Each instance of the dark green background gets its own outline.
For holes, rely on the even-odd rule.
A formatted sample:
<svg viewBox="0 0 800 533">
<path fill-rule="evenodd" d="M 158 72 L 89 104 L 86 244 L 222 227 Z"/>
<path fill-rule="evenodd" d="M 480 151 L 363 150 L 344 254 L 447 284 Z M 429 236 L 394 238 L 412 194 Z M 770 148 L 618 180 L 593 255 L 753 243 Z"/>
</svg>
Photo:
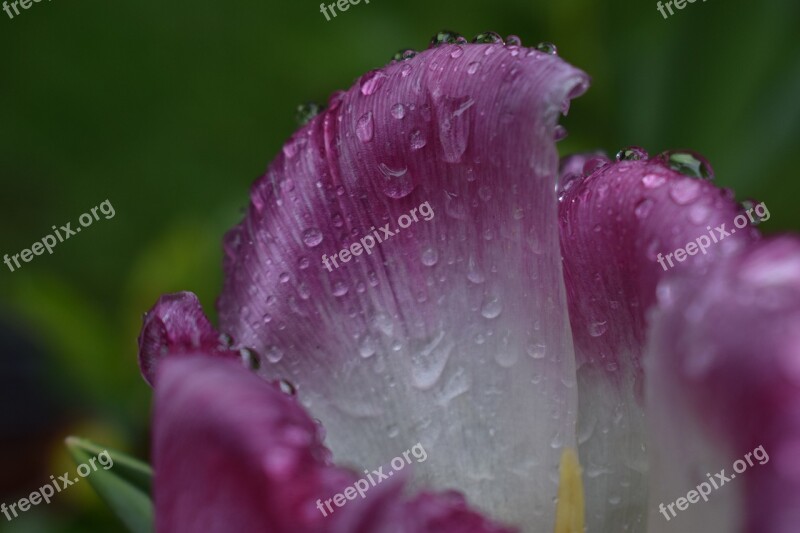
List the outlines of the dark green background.
<svg viewBox="0 0 800 533">
<path fill-rule="evenodd" d="M 296 104 L 309 100 L 326 101 L 331 91 L 348 87 L 359 74 L 385 64 L 398 48 L 425 48 L 432 33 L 449 27 L 468 36 L 487 30 L 520 35 L 527 46 L 545 40 L 557 43 L 561 56 L 593 76 L 591 91 L 574 103 L 565 122 L 571 135 L 559 145 L 563 153 L 600 148 L 612 153 L 622 146 L 639 143 L 653 153 L 669 148 L 691 148 L 708 156 L 722 185 L 735 189 L 738 197 L 765 201 L 773 217 L 761 227 L 767 232 L 800 229 L 797 207 L 800 128 L 800 5 L 794 0 L 750 2 L 699 0 L 665 21 L 653 1 L 603 2 L 586 0 L 496 1 L 371 0 L 326 23 L 317 2 L 69 2 L 59 0 L 39 2 L 11 21 L 0 11 L 0 254 L 16 254 L 49 232 L 109 198 L 117 216 L 99 222 L 13 273 L 0 263 L 0 372 L 0 403 L 4 420 L 0 424 L 0 501 L 10 502 L 42 485 L 50 476 L 72 469 L 60 439 L 73 432 L 146 458 L 149 394 L 134 363 L 140 318 L 161 293 L 185 289 L 197 292 L 210 314 L 221 283 L 221 236 L 240 218 L 250 186 L 293 130 Z M 1 531 L 110 531 L 121 529 L 86 486 L 71 488 L 48 506 L 38 506 L 9 525 L 0 515 Z"/>
</svg>

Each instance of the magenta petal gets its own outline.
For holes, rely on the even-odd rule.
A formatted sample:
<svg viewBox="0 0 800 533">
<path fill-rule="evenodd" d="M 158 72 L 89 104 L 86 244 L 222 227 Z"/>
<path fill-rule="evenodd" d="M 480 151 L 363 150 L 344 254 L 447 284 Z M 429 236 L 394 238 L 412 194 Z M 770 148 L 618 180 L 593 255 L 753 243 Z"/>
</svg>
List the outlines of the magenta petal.
<svg viewBox="0 0 800 533">
<path fill-rule="evenodd" d="M 659 309 L 654 318 L 646 365 L 648 380 L 647 410 L 652 429 L 653 457 L 651 522 L 653 532 L 702 531 L 738 531 L 744 533 L 789 533 L 797 531 L 800 523 L 800 238 L 783 236 L 748 247 L 745 252 L 717 265 L 705 275 L 695 279 L 670 282 L 659 288 Z M 695 487 L 722 469 L 732 480 L 710 494 L 708 503 L 701 501 L 668 522 L 659 512 L 658 503 L 668 504 Z M 746 469 L 736 474 L 734 462 L 741 460 Z"/>
<path fill-rule="evenodd" d="M 202 353 L 213 354 L 225 357 L 237 357 L 237 353 L 227 346 L 208 320 L 196 295 L 189 292 L 182 292 L 162 296 L 150 311 L 145 314 L 139 340 L 139 366 L 145 380 L 151 385 L 155 383 L 157 369 L 162 359 L 170 355 Z"/>
<path fill-rule="evenodd" d="M 329 453 L 322 445 L 317 426 L 305 413 L 294 398 L 249 372 L 240 363 L 200 356 L 164 360 L 155 389 L 153 442 L 155 477 L 155 505 L 157 530 L 172 533 L 188 532 L 265 531 L 276 533 L 300 533 L 319 530 L 325 519 L 315 506 L 316 499 L 330 497 L 356 478 L 351 474 L 325 465 Z"/>
<path fill-rule="evenodd" d="M 657 260 L 697 239 L 724 222 L 730 229 L 739 209 L 728 192 L 715 187 L 712 183 L 678 174 L 658 160 L 609 162 L 607 158 L 589 154 L 562 161 L 562 178 L 560 182 L 560 220 L 565 280 L 578 369 L 579 406 L 578 427 L 581 463 L 586 470 L 587 528 L 599 531 L 641 530 L 646 519 L 648 457 L 642 394 L 641 357 L 644 349 L 647 315 L 655 301 L 657 284 L 664 278 L 702 272 L 715 261 L 738 250 L 756 238 L 756 229 L 742 230 L 707 248 L 707 253 L 690 256 L 666 269 Z"/>
<path fill-rule="evenodd" d="M 555 187 L 558 162 L 553 133 L 565 102 L 586 90 L 587 76 L 552 54 L 499 45 L 443 45 L 364 75 L 354 87 L 333 97 L 327 110 L 294 135 L 253 188 L 247 218 L 226 236 L 225 285 L 218 304 L 221 328 L 263 355 L 262 374 L 295 382 L 313 414 L 325 423 L 331 449 L 343 461 L 372 464 L 384 461 L 387 448 L 423 442 L 435 458 L 415 478 L 436 489 L 454 487 L 468 491 L 470 501 L 508 522 L 552 530 L 555 484 L 562 446 L 574 446 L 574 369 L 560 268 Z M 328 271 L 322 261 L 381 228 L 398 229 L 398 218 L 415 210 L 418 221 L 376 247 Z M 480 449 L 494 450 L 492 462 L 473 452 Z M 429 217 L 419 207 L 428 203 Z"/>
</svg>

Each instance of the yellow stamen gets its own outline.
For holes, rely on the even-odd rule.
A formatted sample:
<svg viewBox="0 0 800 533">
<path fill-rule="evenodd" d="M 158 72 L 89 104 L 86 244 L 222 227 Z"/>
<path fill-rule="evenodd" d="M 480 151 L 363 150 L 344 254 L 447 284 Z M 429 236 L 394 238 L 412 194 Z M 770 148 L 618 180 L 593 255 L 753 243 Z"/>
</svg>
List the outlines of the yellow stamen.
<svg viewBox="0 0 800 533">
<path fill-rule="evenodd" d="M 562 454 L 560 466 L 560 480 L 556 513 L 555 533 L 584 533 L 585 516 L 584 496 L 579 459 L 575 451 L 571 449 L 565 449 Z"/>
</svg>

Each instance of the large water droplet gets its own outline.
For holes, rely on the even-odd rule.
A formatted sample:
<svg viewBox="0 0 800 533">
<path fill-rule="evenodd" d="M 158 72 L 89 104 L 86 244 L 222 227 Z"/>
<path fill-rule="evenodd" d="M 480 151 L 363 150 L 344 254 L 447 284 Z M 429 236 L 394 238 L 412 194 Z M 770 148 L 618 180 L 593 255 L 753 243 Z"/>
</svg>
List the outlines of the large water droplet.
<svg viewBox="0 0 800 533">
<path fill-rule="evenodd" d="M 433 36 L 431 40 L 430 45 L 432 47 L 438 46 L 444 44 L 453 44 L 460 43 L 464 38 L 458 33 L 447 30 L 442 30 Z"/>
<path fill-rule="evenodd" d="M 522 42 L 520 37 L 516 35 L 508 35 L 505 40 L 507 45 L 512 46 L 522 46 Z"/>
<path fill-rule="evenodd" d="M 416 56 L 417 52 L 411 49 L 403 49 L 394 54 L 393 59 L 395 61 L 403 61 L 408 60 Z"/>
<path fill-rule="evenodd" d="M 411 362 L 412 363 L 411 370 L 412 382 L 415 387 L 421 390 L 425 390 L 434 386 L 438 381 L 441 376 L 452 351 L 455 347 L 455 343 L 449 339 L 445 339 L 446 336 L 444 330 L 429 341 L 416 348 L 412 347 Z"/>
<path fill-rule="evenodd" d="M 628 161 L 645 160 L 650 156 L 643 148 L 636 146 L 631 146 L 626 148 L 621 149 L 616 155 L 616 161 Z"/>
<path fill-rule="evenodd" d="M 671 184 L 669 195 L 678 205 L 688 205 L 698 198 L 701 188 L 699 181 L 688 180 L 690 179 L 678 179 Z"/>
<path fill-rule="evenodd" d="M 659 159 L 665 163 L 673 170 L 687 176 L 711 181 L 714 177 L 714 172 L 709 162 L 702 156 L 694 152 L 685 150 L 683 151 L 667 151 L 659 155 Z"/>
<path fill-rule="evenodd" d="M 466 96 L 460 97 L 445 97 L 441 104 L 441 114 L 439 118 L 439 136 L 443 151 L 443 159 L 449 163 L 455 163 L 460 161 L 468 145 L 471 121 L 471 109 L 475 102 L 471 97 Z"/>
<path fill-rule="evenodd" d="M 356 133 L 359 139 L 363 142 L 368 142 L 372 140 L 374 132 L 374 125 L 372 112 L 367 112 L 358 119 L 356 127 Z"/>
<path fill-rule="evenodd" d="M 488 319 L 494 319 L 498 317 L 501 313 L 503 309 L 502 303 L 499 298 L 495 297 L 486 302 L 481 309 L 481 315 Z"/>
<path fill-rule="evenodd" d="M 642 182 L 645 187 L 649 189 L 655 189 L 661 186 L 666 182 L 666 177 L 655 174 L 649 174 L 642 177 Z"/>
<path fill-rule="evenodd" d="M 478 44 L 491 44 L 504 43 L 503 38 L 499 34 L 495 32 L 490 31 L 479 34 L 473 38 L 472 42 Z"/>
<path fill-rule="evenodd" d="M 324 107 L 314 102 L 308 102 L 297 106 L 295 117 L 298 124 L 303 125 L 307 124 L 310 121 L 324 109 Z"/>
<path fill-rule="evenodd" d="M 245 367 L 255 371 L 260 368 L 260 359 L 258 353 L 251 349 L 247 348 L 240 349 L 240 356 Z"/>
<path fill-rule="evenodd" d="M 310 248 L 316 247 L 322 242 L 323 238 L 323 234 L 319 229 L 315 228 L 311 228 L 306 230 L 303 234 L 303 240 L 304 244 Z"/>
<path fill-rule="evenodd" d="M 404 118 L 405 114 L 405 108 L 402 103 L 398 103 L 393 106 L 392 105 L 391 112 L 392 116 L 397 119 L 401 119 Z"/>
<path fill-rule="evenodd" d="M 398 199 L 406 196 L 412 192 L 415 186 L 413 180 L 406 167 L 398 168 L 392 168 L 383 163 L 379 163 L 379 170 L 386 179 L 384 183 L 383 190 L 384 194 L 392 198 Z"/>
<path fill-rule="evenodd" d="M 549 55 L 557 55 L 557 48 L 555 44 L 548 42 L 542 42 L 537 44 L 535 48 L 539 51 Z"/>
<path fill-rule="evenodd" d="M 366 96 L 372 95 L 378 90 L 388 76 L 381 70 L 372 70 L 360 78 L 360 89 L 362 94 Z"/>
</svg>

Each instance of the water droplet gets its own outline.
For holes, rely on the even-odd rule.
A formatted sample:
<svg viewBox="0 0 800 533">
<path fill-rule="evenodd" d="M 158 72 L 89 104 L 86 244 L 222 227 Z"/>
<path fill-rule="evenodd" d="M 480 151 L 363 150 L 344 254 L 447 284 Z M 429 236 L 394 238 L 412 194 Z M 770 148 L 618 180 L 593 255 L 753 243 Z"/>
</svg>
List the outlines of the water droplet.
<svg viewBox="0 0 800 533">
<path fill-rule="evenodd" d="M 698 181 L 687 179 L 680 179 L 672 182 L 669 194 L 672 199 L 679 205 L 687 205 L 696 200 L 699 195 L 701 187 Z"/>
<path fill-rule="evenodd" d="M 556 126 L 554 132 L 554 142 L 558 142 L 562 140 L 568 136 L 568 132 L 566 128 L 560 124 Z"/>
<path fill-rule="evenodd" d="M 323 234 L 319 229 L 315 228 L 310 228 L 305 231 L 302 238 L 304 243 L 307 247 L 312 248 L 318 246 L 322 242 L 323 238 Z"/>
<path fill-rule="evenodd" d="M 279 275 L 279 281 L 282 283 L 286 283 L 290 280 L 290 276 L 288 272 L 284 272 Z"/>
<path fill-rule="evenodd" d="M 500 351 L 495 353 L 495 360 L 501 367 L 505 368 L 509 368 L 514 366 L 518 361 L 519 357 L 517 352 L 513 351 Z"/>
<path fill-rule="evenodd" d="M 636 146 L 630 146 L 619 151 L 616 155 L 616 161 L 630 161 L 645 160 L 650 156 L 643 148 Z"/>
<path fill-rule="evenodd" d="M 415 387 L 421 390 L 429 389 L 437 383 L 441 376 L 452 351 L 455 347 L 455 343 L 449 339 L 445 339 L 445 332 L 443 330 L 428 342 L 424 342 L 418 347 L 412 347 L 411 354 L 411 370 L 412 382 Z"/>
<path fill-rule="evenodd" d="M 422 253 L 421 259 L 423 264 L 430 267 L 435 265 L 438 261 L 438 252 L 433 247 L 427 247 Z"/>
<path fill-rule="evenodd" d="M 710 181 L 714 179 L 714 171 L 710 164 L 703 156 L 691 151 L 681 150 L 683 151 L 667 151 L 659 155 L 660 160 L 673 170 L 687 176 L 706 180 Z"/>
<path fill-rule="evenodd" d="M 247 348 L 240 349 L 240 356 L 245 367 L 255 371 L 260 368 L 260 359 L 257 352 L 251 349 Z"/>
<path fill-rule="evenodd" d="M 362 76 L 360 80 L 360 89 L 362 94 L 366 96 L 372 95 L 376 92 L 387 78 L 387 75 L 381 70 L 373 70 Z"/>
<path fill-rule="evenodd" d="M 274 364 L 280 362 L 284 355 L 283 351 L 278 347 L 273 345 L 267 348 L 265 354 L 266 352 L 266 357 L 269 362 Z"/>
<path fill-rule="evenodd" d="M 607 322 L 603 321 L 597 321 L 590 323 L 588 327 L 588 331 L 591 337 L 599 337 L 603 335 L 607 330 Z"/>
<path fill-rule="evenodd" d="M 219 335 L 218 341 L 220 345 L 220 347 L 225 348 L 229 348 L 233 345 L 233 340 L 231 336 L 225 333 L 223 333 Z"/>
<path fill-rule="evenodd" d="M 360 344 L 359 349 L 359 353 L 362 358 L 368 358 L 372 356 L 376 353 L 377 349 L 376 342 L 374 338 L 368 335 L 364 337 L 364 338 Z"/>
<path fill-rule="evenodd" d="M 526 350 L 529 356 L 535 359 L 543 359 L 546 354 L 546 346 L 543 344 L 529 344 Z"/>
<path fill-rule="evenodd" d="M 380 171 L 386 179 L 384 183 L 383 192 L 389 197 L 397 199 L 405 197 L 413 191 L 415 185 L 406 167 L 398 168 L 392 168 L 381 162 L 378 167 Z"/>
<path fill-rule="evenodd" d="M 463 55 L 464 51 L 463 47 L 459 46 L 456 46 L 450 54 L 451 58 L 457 58 Z"/>
<path fill-rule="evenodd" d="M 404 118 L 405 114 L 405 108 L 402 104 L 398 103 L 393 106 L 392 105 L 391 112 L 394 118 L 399 119 L 400 119 Z"/>
<path fill-rule="evenodd" d="M 338 297 L 341 297 L 347 294 L 349 290 L 348 286 L 342 281 L 338 281 L 334 283 L 333 290 L 333 294 Z"/>
<path fill-rule="evenodd" d="M 285 394 L 292 396 L 296 395 L 296 388 L 290 381 L 283 379 L 278 382 L 281 391 Z"/>
<path fill-rule="evenodd" d="M 504 44 L 504 40 L 500 35 L 495 32 L 490 31 L 479 34 L 473 38 L 472 42 L 478 44 L 495 44 L 499 43 Z"/>
<path fill-rule="evenodd" d="M 314 102 L 308 102 L 303 104 L 298 105 L 296 111 L 295 118 L 298 124 L 303 125 L 307 124 L 309 122 L 324 109 L 324 107 Z"/>
<path fill-rule="evenodd" d="M 741 212 L 746 214 L 749 211 L 754 210 L 756 206 L 759 202 L 752 200 L 744 200 L 740 205 Z M 760 219 L 753 216 L 754 220 L 751 223 L 752 226 L 757 226 L 763 221 Z"/>
<path fill-rule="evenodd" d="M 310 265 L 310 261 L 308 257 L 304 256 L 298 260 L 298 267 L 302 270 L 303 270 L 307 269 Z"/>
<path fill-rule="evenodd" d="M 363 142 L 368 142 L 372 140 L 374 131 L 374 125 L 372 112 L 367 112 L 358 119 L 356 127 L 356 133 L 359 139 Z"/>
<path fill-rule="evenodd" d="M 459 42 L 459 40 L 464 38 L 460 34 L 447 30 L 442 30 L 433 36 L 430 42 L 430 47 L 435 47 L 444 44 L 455 44 Z"/>
<path fill-rule="evenodd" d="M 401 69 L 401 73 L 402 77 L 407 77 L 411 73 L 413 69 L 411 65 L 409 64 L 405 64 Z"/>
<path fill-rule="evenodd" d="M 497 318 L 501 313 L 503 309 L 502 303 L 501 303 L 499 298 L 495 297 L 486 302 L 482 307 L 481 311 L 481 315 L 486 318 L 491 320 Z"/>
<path fill-rule="evenodd" d="M 638 203 L 635 208 L 635 214 L 638 219 L 643 220 L 648 216 L 652 209 L 654 205 L 654 201 L 649 198 L 645 198 Z"/>
<path fill-rule="evenodd" d="M 269 313 L 265 313 L 262 318 L 264 324 L 267 324 L 272 321 L 272 317 Z"/>
<path fill-rule="evenodd" d="M 439 121 L 439 137 L 443 152 L 444 161 L 450 163 L 456 163 L 460 161 L 468 145 L 471 121 L 471 114 L 469 110 L 474 106 L 474 100 L 468 96 L 460 97 L 445 97 L 441 103 L 442 112 Z"/>
<path fill-rule="evenodd" d="M 468 65 L 467 72 L 470 76 L 471 75 L 475 74 L 480 66 L 480 62 L 473 62 Z"/>
<path fill-rule="evenodd" d="M 604 156 L 598 156 L 588 159 L 585 163 L 583 169 L 583 175 L 588 176 L 605 167 L 609 165 L 610 161 Z"/>
<path fill-rule="evenodd" d="M 390 438 L 394 438 L 398 436 L 399 434 L 399 428 L 393 425 L 388 428 L 387 432 L 387 436 Z"/>
<path fill-rule="evenodd" d="M 666 177 L 655 174 L 649 174 L 642 177 L 642 182 L 645 187 L 649 189 L 655 189 L 661 186 L 666 182 Z"/>
<path fill-rule="evenodd" d="M 410 59 L 416 56 L 417 52 L 412 49 L 403 49 L 394 54 L 393 59 L 395 61 L 405 61 Z"/>
<path fill-rule="evenodd" d="M 548 42 L 542 42 L 537 44 L 535 48 L 539 51 L 549 55 L 557 55 L 558 52 L 555 44 Z"/>
<path fill-rule="evenodd" d="M 510 35 L 506 37 L 506 43 L 507 45 L 516 46 L 522 46 L 522 42 L 520 37 L 516 35 Z"/>
<path fill-rule="evenodd" d="M 427 142 L 423 133 L 418 129 L 415 130 L 410 133 L 410 143 L 412 150 L 416 150 L 420 149 L 425 146 Z"/>
</svg>

